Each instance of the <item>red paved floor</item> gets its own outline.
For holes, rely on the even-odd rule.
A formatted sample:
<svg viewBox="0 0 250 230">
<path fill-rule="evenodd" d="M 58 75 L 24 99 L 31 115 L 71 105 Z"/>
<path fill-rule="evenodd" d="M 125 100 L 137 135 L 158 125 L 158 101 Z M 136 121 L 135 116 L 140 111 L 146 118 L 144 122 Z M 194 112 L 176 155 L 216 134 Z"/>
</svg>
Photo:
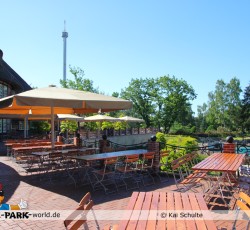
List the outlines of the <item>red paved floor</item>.
<svg viewBox="0 0 250 230">
<path fill-rule="evenodd" d="M 39 180 L 39 178 L 28 175 L 14 162 L 5 157 L 0 157 L 0 183 L 3 183 L 5 192 L 5 203 L 11 204 L 15 204 L 19 203 L 21 198 L 27 201 L 29 210 L 63 210 L 74 209 L 78 204 L 82 197 L 86 192 L 90 191 L 95 204 L 94 210 L 124 210 L 132 193 L 132 191 L 127 192 L 123 191 L 114 194 L 106 195 L 101 191 L 93 192 L 89 186 L 83 186 L 75 188 L 73 184 L 70 185 L 66 184 L 47 184 L 46 180 Z M 51 220 L 8 220 L 8 221 L 0 219 L 0 229 L 14 229 L 12 230 L 22 229 L 26 230 L 33 229 L 48 229 L 50 230 L 65 229 L 62 220 L 56 221 L 58 220 L 49 221 Z M 170 182 L 159 183 L 158 181 L 155 185 L 141 188 L 141 191 L 167 191 L 176 189 L 171 178 Z M 232 223 L 220 220 L 215 222 L 220 229 L 231 229 Z M 107 225 L 112 225 L 118 222 L 117 220 L 108 220 L 102 221 L 98 220 L 98 223 L 101 229 Z M 95 221 L 88 221 L 88 229 L 97 229 Z M 237 229 L 245 229 L 245 226 L 238 225 Z"/>
</svg>

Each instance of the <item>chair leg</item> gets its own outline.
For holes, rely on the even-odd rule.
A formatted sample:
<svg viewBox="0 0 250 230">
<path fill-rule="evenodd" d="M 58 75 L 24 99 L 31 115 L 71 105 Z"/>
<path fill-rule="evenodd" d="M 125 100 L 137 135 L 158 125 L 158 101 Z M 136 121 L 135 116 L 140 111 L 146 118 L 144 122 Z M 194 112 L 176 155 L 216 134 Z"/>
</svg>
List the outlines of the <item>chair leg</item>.
<svg viewBox="0 0 250 230">
<path fill-rule="evenodd" d="M 169 181 L 169 177 L 168 172 L 161 170 L 160 171 L 160 167 L 158 168 L 154 168 L 153 171 L 155 175 L 159 178 L 160 182 L 167 182 Z M 163 176 L 164 175 L 166 176 Z"/>
<path fill-rule="evenodd" d="M 155 181 L 153 177 L 150 172 L 151 168 L 146 168 L 139 171 L 139 173 L 141 173 L 143 185 L 146 186 L 150 185 L 155 184 Z M 147 176 L 150 178 L 151 182 L 145 183 L 145 180 Z"/>
</svg>

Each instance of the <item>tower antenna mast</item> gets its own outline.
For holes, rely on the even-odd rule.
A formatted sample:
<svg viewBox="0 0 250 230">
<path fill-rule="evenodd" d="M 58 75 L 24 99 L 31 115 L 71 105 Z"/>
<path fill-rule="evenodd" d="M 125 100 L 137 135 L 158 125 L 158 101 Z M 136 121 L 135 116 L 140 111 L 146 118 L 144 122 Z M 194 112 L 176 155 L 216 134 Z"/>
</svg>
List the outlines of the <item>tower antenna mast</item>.
<svg viewBox="0 0 250 230">
<path fill-rule="evenodd" d="M 66 22 L 64 19 L 64 31 L 62 32 L 63 44 L 63 80 L 66 81 L 66 56 L 67 46 L 67 42 L 68 32 L 66 32 Z"/>
</svg>

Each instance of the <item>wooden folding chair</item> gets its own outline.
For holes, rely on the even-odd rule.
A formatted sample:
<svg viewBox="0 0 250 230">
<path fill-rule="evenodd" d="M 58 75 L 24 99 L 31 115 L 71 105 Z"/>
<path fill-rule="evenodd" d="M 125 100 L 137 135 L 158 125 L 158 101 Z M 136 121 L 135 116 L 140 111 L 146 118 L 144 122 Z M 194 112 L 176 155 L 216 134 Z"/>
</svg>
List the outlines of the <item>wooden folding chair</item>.
<svg viewBox="0 0 250 230">
<path fill-rule="evenodd" d="M 185 159 L 185 157 L 182 157 L 172 161 L 172 171 L 177 189 L 182 192 L 184 192 L 190 189 L 194 191 L 195 192 L 197 192 L 198 191 L 194 188 L 198 187 L 203 186 L 200 182 L 200 180 L 206 176 L 205 172 L 203 175 L 193 173 L 191 174 L 186 174 L 186 167 L 187 162 Z M 183 173 L 183 169 L 184 167 L 184 171 Z M 178 175 L 178 179 L 177 177 Z"/>
<path fill-rule="evenodd" d="M 135 155 L 127 155 L 125 156 L 124 165 L 122 166 L 117 167 L 116 169 L 120 174 L 120 178 L 122 179 L 126 186 L 126 190 L 128 190 L 128 185 L 130 185 L 132 181 L 134 185 L 135 184 L 136 184 L 135 188 L 133 185 L 130 189 L 140 188 L 139 187 L 139 183 L 142 180 L 138 179 L 138 172 L 137 174 L 138 169 L 139 155 L 137 154 L 133 154 Z"/>
<path fill-rule="evenodd" d="M 104 160 L 104 165 L 103 169 L 98 170 L 94 170 L 92 173 L 95 175 L 96 181 L 93 183 L 91 179 L 92 188 L 95 190 L 96 190 L 100 187 L 102 187 L 104 190 L 106 194 L 112 191 L 106 187 L 111 184 L 115 185 L 115 190 L 118 191 L 115 175 L 116 173 L 116 169 L 117 157 L 111 157 L 113 158 L 108 158 Z"/>
<path fill-rule="evenodd" d="M 168 150 L 161 150 L 159 155 L 159 159 L 158 161 L 154 161 L 153 165 L 155 170 L 154 170 L 156 175 L 157 175 L 161 182 L 168 181 L 169 181 L 169 174 L 164 167 L 166 168 L 167 167 L 168 159 L 170 151 Z M 163 176 L 164 174 L 164 178 Z"/>
<path fill-rule="evenodd" d="M 245 229 L 249 229 L 250 225 L 250 198 L 246 193 L 242 192 L 240 192 L 239 195 L 239 197 L 237 201 L 236 202 L 236 216 L 233 226 L 233 228 L 231 229 L 236 230 L 236 225 L 240 210 L 244 212 L 247 217 L 248 222 L 247 224 L 247 228 Z"/>
<path fill-rule="evenodd" d="M 153 168 L 154 159 L 155 155 L 155 152 L 148 152 L 144 154 L 143 155 L 142 164 L 138 165 L 137 168 L 140 173 L 141 173 L 142 177 L 142 181 L 144 186 L 148 185 L 155 184 L 154 178 L 153 178 L 152 174 L 154 173 Z M 151 180 L 151 182 L 146 183 L 146 175 L 148 175 Z"/>
<path fill-rule="evenodd" d="M 87 220 L 87 215 L 90 210 L 94 211 L 92 209 L 94 205 L 93 200 L 91 200 L 91 194 L 88 192 L 81 200 L 79 203 L 79 205 L 64 221 L 64 225 L 67 230 L 75 230 L 79 229 L 82 225 L 86 224 Z M 97 229 L 100 229 L 95 217 L 95 220 Z"/>
</svg>

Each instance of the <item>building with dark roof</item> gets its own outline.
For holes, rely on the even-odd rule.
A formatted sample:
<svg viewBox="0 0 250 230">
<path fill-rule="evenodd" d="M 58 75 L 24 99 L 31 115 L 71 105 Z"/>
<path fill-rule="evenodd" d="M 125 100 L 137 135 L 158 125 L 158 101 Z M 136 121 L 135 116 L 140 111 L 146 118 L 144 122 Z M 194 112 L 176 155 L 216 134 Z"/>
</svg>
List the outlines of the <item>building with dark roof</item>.
<svg viewBox="0 0 250 230">
<path fill-rule="evenodd" d="M 32 89 L 23 79 L 3 60 L 3 53 L 1 49 L 0 51 L 0 98 L 2 98 L 8 96 L 26 91 Z M 22 129 L 22 125 L 23 121 L 13 120 L 2 118 L 0 116 L 0 135 L 4 134 L 9 133 L 13 130 L 16 130 L 20 128 Z"/>
</svg>

